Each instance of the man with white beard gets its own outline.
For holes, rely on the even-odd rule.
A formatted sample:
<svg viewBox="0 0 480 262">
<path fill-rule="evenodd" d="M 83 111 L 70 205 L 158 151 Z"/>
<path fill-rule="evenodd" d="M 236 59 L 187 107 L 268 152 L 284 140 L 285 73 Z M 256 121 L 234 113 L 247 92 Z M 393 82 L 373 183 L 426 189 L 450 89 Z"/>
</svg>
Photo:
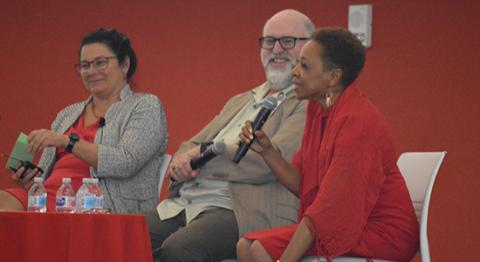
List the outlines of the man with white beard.
<svg viewBox="0 0 480 262">
<path fill-rule="evenodd" d="M 249 91 L 237 95 L 230 99 L 218 115 L 194 137 L 182 143 L 179 149 L 174 155 L 167 172 L 168 176 L 175 182 L 171 184 L 168 198 L 161 202 L 155 210 L 145 214 L 148 222 L 154 255 L 161 261 L 218 261 L 230 257 L 235 257 L 236 242 L 243 233 L 296 222 L 298 199 L 277 181 L 269 168 L 258 154 L 249 151 L 239 164 L 232 163 L 232 159 L 238 147 L 240 129 L 247 120 L 253 120 L 260 110 L 265 97 L 273 96 L 278 100 L 278 104 L 265 123 L 262 129 L 271 139 L 273 144 L 286 159 L 290 159 L 299 147 L 305 123 L 306 103 L 296 99 L 291 80 L 291 75 L 301 49 L 315 28 L 310 19 L 298 11 L 289 9 L 277 13 L 266 22 L 260 39 L 261 59 L 266 74 L 267 82 Z M 198 170 L 191 170 L 190 160 L 195 159 L 212 143 L 222 140 L 228 145 L 225 154 L 216 157 Z"/>
</svg>

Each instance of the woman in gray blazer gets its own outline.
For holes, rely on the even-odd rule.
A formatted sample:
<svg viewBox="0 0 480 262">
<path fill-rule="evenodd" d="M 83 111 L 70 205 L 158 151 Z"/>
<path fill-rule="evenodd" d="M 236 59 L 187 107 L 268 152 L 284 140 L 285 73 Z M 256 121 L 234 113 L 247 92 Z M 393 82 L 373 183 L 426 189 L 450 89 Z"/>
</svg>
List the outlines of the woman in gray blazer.
<svg viewBox="0 0 480 262">
<path fill-rule="evenodd" d="M 156 96 L 148 94 L 133 93 L 129 83 L 135 71 L 137 62 L 136 56 L 127 37 L 114 29 L 100 29 L 87 35 L 81 43 L 79 53 L 79 62 L 76 67 L 84 85 L 91 95 L 87 100 L 69 106 L 59 112 L 50 130 L 42 129 L 32 131 L 28 137 L 28 150 L 34 153 L 43 151 L 39 165 L 45 172 L 41 174 L 44 178 L 47 191 L 47 211 L 55 211 L 55 193 L 61 183 L 63 177 L 71 177 L 75 191 L 79 188 L 83 177 L 97 177 L 104 192 L 104 206 L 116 213 L 129 213 L 140 212 L 152 209 L 158 200 L 158 172 L 167 143 L 168 138 L 164 111 L 160 101 Z M 27 170 L 22 166 L 11 176 L 21 187 L 0 191 L 0 209 L 23 210 L 27 209 L 27 190 L 31 186 L 34 176 L 40 175 L 39 169 Z"/>
</svg>

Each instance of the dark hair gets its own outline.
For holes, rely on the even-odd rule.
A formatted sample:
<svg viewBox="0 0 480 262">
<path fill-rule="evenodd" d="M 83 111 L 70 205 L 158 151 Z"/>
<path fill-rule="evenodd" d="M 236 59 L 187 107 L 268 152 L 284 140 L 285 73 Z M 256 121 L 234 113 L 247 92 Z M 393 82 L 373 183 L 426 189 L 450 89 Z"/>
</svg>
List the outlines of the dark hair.
<svg viewBox="0 0 480 262">
<path fill-rule="evenodd" d="M 108 29 L 101 28 L 97 30 L 86 35 L 81 42 L 79 51 L 78 56 L 80 57 L 81 50 L 84 45 L 96 43 L 100 43 L 105 45 L 114 53 L 118 60 L 119 64 L 123 64 L 126 60 L 127 55 L 130 60 L 130 66 L 127 73 L 127 81 L 129 81 L 135 72 L 137 64 L 137 59 L 134 51 L 132 47 L 129 39 L 125 35 L 113 28 Z"/>
<path fill-rule="evenodd" d="M 355 80 L 365 64 L 365 49 L 361 42 L 354 34 L 347 30 L 340 28 L 322 28 L 324 29 L 319 29 L 312 35 L 312 39 L 323 47 L 323 55 L 324 65 L 326 69 L 330 70 L 337 67 L 343 71 L 341 82 L 342 86 L 346 88 Z"/>
</svg>

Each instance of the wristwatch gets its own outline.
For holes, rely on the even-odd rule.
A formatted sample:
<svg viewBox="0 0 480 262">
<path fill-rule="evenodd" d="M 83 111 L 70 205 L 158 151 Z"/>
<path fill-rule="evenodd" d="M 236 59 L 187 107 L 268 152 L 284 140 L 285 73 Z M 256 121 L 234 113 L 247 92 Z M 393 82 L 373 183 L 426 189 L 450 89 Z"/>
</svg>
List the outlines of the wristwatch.
<svg viewBox="0 0 480 262">
<path fill-rule="evenodd" d="M 65 147 L 65 151 L 69 153 L 71 153 L 75 144 L 79 141 L 80 137 L 76 134 L 73 133 L 69 135 L 69 142 L 67 146 Z"/>
</svg>

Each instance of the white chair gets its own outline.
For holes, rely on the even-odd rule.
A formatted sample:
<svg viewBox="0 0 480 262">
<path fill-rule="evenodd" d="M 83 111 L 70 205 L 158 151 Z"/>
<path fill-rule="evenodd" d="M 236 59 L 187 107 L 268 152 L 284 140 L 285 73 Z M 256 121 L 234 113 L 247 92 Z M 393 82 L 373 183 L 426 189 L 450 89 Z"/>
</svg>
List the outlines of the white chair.
<svg viewBox="0 0 480 262">
<path fill-rule="evenodd" d="M 397 163 L 400 170 L 405 179 L 415 210 L 418 219 L 420 223 L 420 249 L 422 260 L 422 262 L 430 262 L 430 257 L 427 230 L 428 214 L 431 195 L 432 191 L 438 171 L 447 152 L 443 151 L 441 152 L 406 152 L 401 155 Z"/>
<path fill-rule="evenodd" d="M 438 171 L 447 152 L 442 152 L 407 152 L 402 154 L 398 160 L 397 164 L 406 182 L 409 193 L 413 203 L 417 218 L 420 222 L 420 247 L 422 262 L 430 262 L 430 258 L 428 242 L 427 229 L 428 212 L 431 194 Z M 336 257 L 332 262 L 364 262 L 366 258 L 352 257 Z M 326 262 L 325 258 L 312 257 L 304 257 L 300 262 L 318 262 L 316 261 Z M 389 262 L 385 260 L 373 259 L 374 262 Z M 221 262 L 234 262 L 232 258 Z"/>
<path fill-rule="evenodd" d="M 158 188 L 158 197 L 160 197 L 160 195 L 162 188 L 163 183 L 166 173 L 168 166 L 172 157 L 170 154 L 166 154 L 166 152 L 163 157 L 159 172 L 160 174 Z"/>
<path fill-rule="evenodd" d="M 429 247 L 428 248 L 427 228 L 428 212 L 431 194 L 436 177 L 441 164 L 447 152 L 443 151 L 444 152 L 404 152 L 398 159 L 397 164 L 405 180 L 410 196 L 412 200 L 416 215 L 420 223 L 420 249 L 422 258 L 422 262 L 430 262 Z M 338 257 L 333 260 L 335 262 L 356 262 L 365 261 L 365 258 Z M 316 257 L 309 257 L 301 260 L 303 262 L 311 262 L 318 261 Z M 380 262 L 386 260 L 381 260 L 373 259 L 374 262 Z M 319 261 L 326 261 L 323 258 Z"/>
</svg>

